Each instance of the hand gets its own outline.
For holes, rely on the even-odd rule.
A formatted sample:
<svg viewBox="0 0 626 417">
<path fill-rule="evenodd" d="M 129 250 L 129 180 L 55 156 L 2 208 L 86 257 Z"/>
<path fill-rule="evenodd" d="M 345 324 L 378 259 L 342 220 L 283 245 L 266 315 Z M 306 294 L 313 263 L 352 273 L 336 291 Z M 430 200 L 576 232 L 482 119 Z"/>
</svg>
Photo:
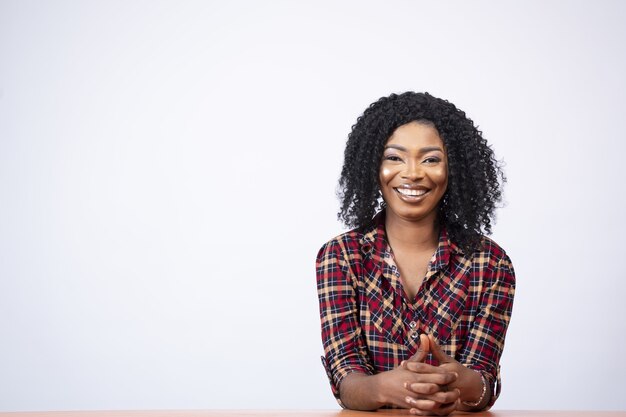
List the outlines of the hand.
<svg viewBox="0 0 626 417">
<path fill-rule="evenodd" d="M 428 335 L 428 345 L 434 359 L 438 361 L 440 368 L 457 375 L 456 379 L 446 387 L 449 390 L 459 390 L 459 401 L 474 401 L 480 397 L 483 387 L 482 379 L 479 373 L 466 367 L 448 355 L 444 353 L 432 335 Z M 418 368 L 418 364 L 413 363 L 413 357 L 406 365 L 408 370 L 413 370 Z M 457 404 L 458 408 L 464 410 L 470 410 L 467 406 Z"/>
<path fill-rule="evenodd" d="M 456 377 L 454 374 L 446 372 L 430 365 L 422 364 L 430 368 L 429 372 L 421 373 L 415 372 L 399 367 L 393 370 L 381 373 L 376 375 L 377 379 L 378 391 L 380 393 L 381 403 L 385 405 L 402 408 L 416 408 L 431 409 L 438 408 L 440 403 L 447 403 L 455 400 L 458 395 L 457 391 L 445 392 L 425 393 L 419 392 L 419 386 L 437 385 L 440 384 L 445 385 L 453 381 Z"/>
<path fill-rule="evenodd" d="M 388 405 L 400 408 L 410 408 L 413 414 L 425 415 L 429 414 L 440 415 L 446 415 L 455 410 L 459 394 L 457 390 L 447 389 L 457 380 L 458 374 L 451 372 L 440 366 L 432 366 L 424 363 L 427 356 L 432 350 L 431 341 L 427 336 L 421 335 L 419 350 L 408 361 L 404 361 L 395 369 L 373 375 L 354 372 L 345 376 L 339 387 L 341 399 L 347 408 L 362 410 L 372 410 Z"/>
<path fill-rule="evenodd" d="M 426 334 L 420 334 L 420 340 L 418 348 L 416 352 L 408 361 L 423 362 L 430 351 L 430 341 Z M 406 366 L 407 361 L 403 361 L 400 363 L 400 367 L 404 367 L 406 370 Z"/>
<path fill-rule="evenodd" d="M 428 410 L 439 409 L 441 403 L 454 402 L 458 395 L 454 390 L 448 393 L 436 391 L 431 393 L 412 390 L 409 386 L 434 386 L 451 384 L 455 379 L 456 375 L 439 368 L 423 363 L 430 351 L 428 338 L 423 334 L 418 350 L 409 360 L 421 366 L 419 371 L 414 371 L 407 368 L 408 361 L 403 361 L 396 369 L 375 375 L 377 387 L 376 391 L 380 394 L 379 401 L 383 404 L 403 408 L 413 408 L 420 407 Z"/>
<path fill-rule="evenodd" d="M 420 378 L 415 382 L 405 382 L 405 387 L 412 393 L 405 398 L 406 403 L 410 405 L 412 414 L 421 415 L 448 415 L 457 409 L 459 404 L 460 389 L 449 389 L 450 385 L 458 378 L 458 374 L 446 371 L 442 368 L 422 363 L 411 362 L 408 366 Z"/>
<path fill-rule="evenodd" d="M 417 415 L 447 415 L 457 409 L 460 390 L 451 387 L 458 377 L 457 373 L 442 366 L 434 366 L 423 363 L 428 352 L 432 352 L 434 357 L 441 362 L 447 363 L 453 359 L 443 353 L 433 338 L 422 334 L 420 338 L 420 346 L 416 354 L 407 361 L 403 361 L 400 367 L 415 373 L 411 379 L 405 382 L 404 387 L 412 393 L 406 396 L 405 401 L 411 408 L 410 413 Z"/>
</svg>

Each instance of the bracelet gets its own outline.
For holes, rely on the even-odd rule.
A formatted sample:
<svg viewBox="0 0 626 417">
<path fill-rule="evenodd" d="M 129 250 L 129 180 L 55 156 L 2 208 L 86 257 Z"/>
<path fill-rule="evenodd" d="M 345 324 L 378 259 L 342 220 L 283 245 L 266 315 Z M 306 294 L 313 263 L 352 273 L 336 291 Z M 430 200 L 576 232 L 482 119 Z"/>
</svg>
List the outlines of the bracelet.
<svg viewBox="0 0 626 417">
<path fill-rule="evenodd" d="M 481 404 L 482 400 L 483 401 L 487 391 L 487 384 L 488 384 L 482 372 L 479 372 L 483 386 L 482 392 L 479 399 L 475 402 L 461 401 L 463 405 L 471 407 L 476 407 Z"/>
</svg>

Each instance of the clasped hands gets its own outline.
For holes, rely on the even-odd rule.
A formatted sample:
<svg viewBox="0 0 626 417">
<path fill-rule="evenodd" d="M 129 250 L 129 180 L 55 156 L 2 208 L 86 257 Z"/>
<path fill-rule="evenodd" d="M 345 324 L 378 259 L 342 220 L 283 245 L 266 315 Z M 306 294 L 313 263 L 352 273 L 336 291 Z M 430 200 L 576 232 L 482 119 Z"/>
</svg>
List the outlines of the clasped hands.
<svg viewBox="0 0 626 417">
<path fill-rule="evenodd" d="M 432 335 L 421 334 L 419 350 L 408 360 L 402 362 L 399 367 L 390 372 L 394 385 L 401 382 L 404 388 L 404 392 L 396 391 L 389 399 L 392 405 L 410 409 L 411 414 L 420 415 L 447 415 L 459 408 L 461 399 L 461 390 L 473 383 L 472 378 L 480 377 L 473 371 L 467 368 L 443 352 Z M 435 366 L 424 363 L 428 353 L 432 353 L 434 359 L 439 362 L 439 366 Z"/>
</svg>

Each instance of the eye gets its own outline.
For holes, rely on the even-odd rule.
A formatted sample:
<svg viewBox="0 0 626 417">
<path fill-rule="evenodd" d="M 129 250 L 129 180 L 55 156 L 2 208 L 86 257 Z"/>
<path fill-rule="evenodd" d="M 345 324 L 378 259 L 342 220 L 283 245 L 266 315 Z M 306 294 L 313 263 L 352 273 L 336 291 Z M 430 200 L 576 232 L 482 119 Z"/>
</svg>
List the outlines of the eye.
<svg viewBox="0 0 626 417">
<path fill-rule="evenodd" d="M 401 162 L 402 160 L 399 156 L 395 155 L 387 155 L 382 158 L 386 161 Z"/>
<path fill-rule="evenodd" d="M 423 162 L 429 164 L 435 164 L 441 162 L 441 158 L 440 157 L 432 156 L 428 156 L 430 157 L 426 157 Z"/>
</svg>

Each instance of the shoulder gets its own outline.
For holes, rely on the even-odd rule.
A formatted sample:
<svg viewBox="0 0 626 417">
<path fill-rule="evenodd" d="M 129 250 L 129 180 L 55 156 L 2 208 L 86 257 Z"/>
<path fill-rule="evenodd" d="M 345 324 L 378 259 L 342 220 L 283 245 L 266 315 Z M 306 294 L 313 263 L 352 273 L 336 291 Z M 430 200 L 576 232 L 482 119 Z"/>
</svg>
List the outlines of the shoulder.
<svg viewBox="0 0 626 417">
<path fill-rule="evenodd" d="M 498 263 L 502 261 L 511 262 L 506 252 L 502 247 L 489 237 L 482 235 L 479 236 L 479 242 L 476 248 L 472 251 L 468 251 L 461 247 L 454 241 L 450 237 L 447 233 L 447 229 L 443 228 L 441 233 L 439 245 L 447 249 L 459 259 L 466 262 L 491 264 Z"/>
<path fill-rule="evenodd" d="M 335 253 L 340 252 L 347 258 L 352 259 L 356 257 L 361 258 L 361 253 L 371 251 L 374 246 L 379 249 L 384 246 L 386 241 L 385 234 L 386 234 L 384 224 L 385 214 L 384 210 L 375 215 L 370 222 L 366 224 L 343 233 L 326 242 L 318 252 L 318 260 L 320 255 L 331 252 Z"/>
<path fill-rule="evenodd" d="M 360 254 L 365 234 L 365 230 L 362 228 L 357 228 L 341 234 L 328 241 L 322 246 L 318 252 L 317 258 L 318 262 L 329 256 L 335 256 L 339 255 L 344 258 L 350 258 Z"/>
<path fill-rule="evenodd" d="M 342 285 L 351 282 L 354 284 L 355 277 L 358 277 L 363 264 L 363 251 L 364 233 L 359 229 L 355 229 L 335 237 L 324 244 L 318 252 L 316 260 L 316 273 L 319 288 L 324 288 L 330 286 Z"/>
<path fill-rule="evenodd" d="M 495 261 L 506 259 L 510 261 L 508 255 L 504 249 L 497 243 L 492 239 L 486 236 L 481 236 L 481 247 L 478 251 L 474 252 L 473 256 L 487 257 Z"/>
<path fill-rule="evenodd" d="M 471 256 L 472 264 L 477 267 L 493 273 L 493 276 L 497 279 L 502 279 L 510 281 L 514 283 L 515 279 L 515 275 L 511 259 L 503 248 L 492 239 L 482 235 L 482 244 L 480 249 L 474 252 Z"/>
</svg>

